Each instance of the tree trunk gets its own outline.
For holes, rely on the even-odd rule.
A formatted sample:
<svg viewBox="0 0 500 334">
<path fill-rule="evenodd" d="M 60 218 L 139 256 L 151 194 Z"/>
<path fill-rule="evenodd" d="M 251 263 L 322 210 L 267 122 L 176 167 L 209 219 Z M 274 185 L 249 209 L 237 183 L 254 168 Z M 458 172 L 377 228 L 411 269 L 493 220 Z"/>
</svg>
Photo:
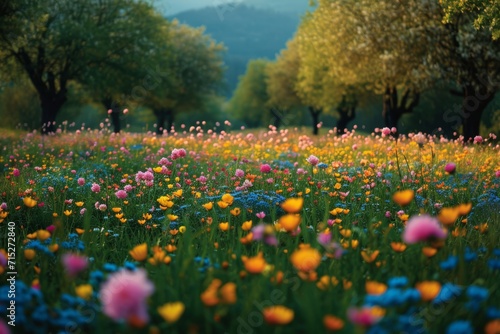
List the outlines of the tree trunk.
<svg viewBox="0 0 500 334">
<path fill-rule="evenodd" d="M 65 94 L 57 94 L 54 96 L 49 96 L 52 94 L 40 95 L 41 105 L 41 109 L 42 113 L 41 118 L 41 122 L 42 134 L 45 135 L 52 133 L 54 133 L 56 129 L 55 124 L 56 117 L 58 113 L 67 99 Z"/>
<path fill-rule="evenodd" d="M 105 97 L 102 102 L 105 107 L 107 111 L 111 110 L 111 114 L 110 115 L 114 133 L 119 133 L 121 130 L 120 113 L 120 109 L 116 104 L 111 97 Z"/>
<path fill-rule="evenodd" d="M 270 111 L 273 117 L 273 125 L 277 128 L 275 129 L 279 129 L 281 125 L 283 117 L 283 115 L 280 110 L 279 110 L 276 108 L 271 108 Z"/>
<path fill-rule="evenodd" d="M 383 99 L 383 115 L 385 126 L 391 128 L 397 128 L 399 119 L 406 113 L 411 113 L 418 104 L 420 95 L 418 91 L 407 88 L 404 93 L 400 101 L 399 102 L 398 93 L 396 87 L 387 86 Z"/>
<path fill-rule="evenodd" d="M 355 112 L 357 101 L 352 101 L 352 103 L 348 103 L 346 99 L 345 94 L 342 99 L 337 108 L 337 111 L 339 115 L 339 118 L 336 126 L 337 130 L 337 134 L 341 135 L 344 134 L 347 127 L 347 124 L 355 118 Z"/>
<path fill-rule="evenodd" d="M 158 108 L 160 109 L 155 109 L 154 112 L 157 118 L 157 128 L 156 132 L 160 135 L 164 133 L 165 129 L 167 133 L 170 132 L 173 124 L 174 118 L 174 114 L 172 109 L 168 108 Z M 167 127 L 165 127 L 165 122 L 167 122 Z"/>
<path fill-rule="evenodd" d="M 312 118 L 313 134 L 314 135 L 318 135 L 319 133 L 319 126 L 318 128 L 319 121 L 319 117 L 322 111 L 322 109 L 320 108 L 315 108 L 311 106 L 308 107 L 310 108 L 308 108 Z"/>
<path fill-rule="evenodd" d="M 466 86 L 464 89 L 463 110 L 462 117 L 463 115 L 463 134 L 465 142 L 470 141 L 480 134 L 481 117 L 484 111 L 492 100 L 494 99 L 495 93 L 489 90 L 485 87 L 480 87 L 483 89 L 477 89 L 472 86 Z M 484 92 L 480 91 L 484 89 Z"/>
</svg>

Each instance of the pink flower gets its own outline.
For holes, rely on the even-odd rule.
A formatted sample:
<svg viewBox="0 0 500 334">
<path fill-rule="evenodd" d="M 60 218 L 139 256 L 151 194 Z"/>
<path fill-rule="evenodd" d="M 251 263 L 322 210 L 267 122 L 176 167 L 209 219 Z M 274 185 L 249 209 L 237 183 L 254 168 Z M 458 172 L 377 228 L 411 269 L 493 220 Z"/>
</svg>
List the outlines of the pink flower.
<svg viewBox="0 0 500 334">
<path fill-rule="evenodd" d="M 428 240 L 433 239 L 445 239 L 447 234 L 442 228 L 442 227 L 438 220 L 434 217 L 424 214 L 425 215 L 415 216 L 409 219 L 408 221 L 402 237 L 404 242 L 410 244 L 414 244 L 419 242 Z"/>
<path fill-rule="evenodd" d="M 3 319 L 0 319 L 0 333 L 3 334 L 10 334 L 11 332 L 8 325 L 7 325 Z"/>
<path fill-rule="evenodd" d="M 72 278 L 76 277 L 79 273 L 86 269 L 88 265 L 88 259 L 86 256 L 82 256 L 77 254 L 69 253 L 67 253 L 62 256 L 62 263 L 68 276 Z"/>
<path fill-rule="evenodd" d="M 271 166 L 268 164 L 262 164 L 260 167 L 260 171 L 263 173 L 269 173 L 271 170 Z"/>
<path fill-rule="evenodd" d="M 54 230 L 55 232 L 56 226 L 54 225 L 50 225 L 45 229 L 48 231 L 52 234 L 53 234 Z"/>
<path fill-rule="evenodd" d="M 319 232 L 317 239 L 319 244 L 325 247 L 331 242 L 332 238 L 332 234 L 328 232 L 329 233 L 322 232 L 320 234 Z"/>
<path fill-rule="evenodd" d="M 445 172 L 446 172 L 450 174 L 454 174 L 456 170 L 456 164 L 454 163 L 450 163 L 446 164 L 445 168 Z"/>
<path fill-rule="evenodd" d="M 384 127 L 381 131 L 383 136 L 387 136 L 391 134 L 391 129 L 387 128 L 389 127 Z"/>
<path fill-rule="evenodd" d="M 124 190 L 117 190 L 119 191 L 115 192 L 115 196 L 119 199 L 123 199 L 127 198 L 127 192 Z"/>
<path fill-rule="evenodd" d="M 312 166 L 316 166 L 319 162 L 319 158 L 313 155 L 311 155 L 306 159 Z"/>
<path fill-rule="evenodd" d="M 1 251 L 0 254 L 0 267 L 6 267 L 6 266 L 8 262 L 7 258 Z"/>
<path fill-rule="evenodd" d="M 99 210 L 103 212 L 107 210 L 107 205 L 105 204 L 100 204 L 98 207 Z"/>
<path fill-rule="evenodd" d="M 81 177 L 79 178 L 78 178 L 77 182 L 79 186 L 83 186 L 85 183 L 85 179 Z"/>
<path fill-rule="evenodd" d="M 20 176 L 20 170 L 16 168 L 14 168 L 13 172 L 13 176 L 17 177 Z"/>
<path fill-rule="evenodd" d="M 257 218 L 262 219 L 264 219 L 266 215 L 264 212 L 260 212 L 256 214 Z"/>
<path fill-rule="evenodd" d="M 239 169 L 238 168 L 235 172 L 235 176 L 238 177 L 244 177 L 245 173 L 243 170 Z"/>
<path fill-rule="evenodd" d="M 500 177 L 500 170 L 497 170 L 495 173 L 496 178 L 497 177 Z"/>
<path fill-rule="evenodd" d="M 146 300 L 154 291 L 154 285 L 149 281 L 145 270 L 141 269 L 134 270 L 136 271 L 122 270 L 109 275 L 107 281 L 102 284 L 100 292 L 100 297 L 102 304 L 104 314 L 116 321 L 130 320 L 139 321 L 143 323 L 147 323 L 149 319 L 147 311 L 147 305 Z"/>
<path fill-rule="evenodd" d="M 95 183 L 93 183 L 91 187 L 91 191 L 95 193 L 101 192 L 100 191 L 101 189 L 99 184 Z"/>
<path fill-rule="evenodd" d="M 483 138 L 480 136 L 475 136 L 474 139 L 474 143 L 479 144 L 477 143 L 481 143 L 483 142 Z"/>
<path fill-rule="evenodd" d="M 371 326 L 377 323 L 381 318 L 381 317 L 375 314 L 370 307 L 354 308 L 352 307 L 348 309 L 347 314 L 348 319 L 353 323 L 357 325 L 365 326 L 366 327 Z"/>
</svg>

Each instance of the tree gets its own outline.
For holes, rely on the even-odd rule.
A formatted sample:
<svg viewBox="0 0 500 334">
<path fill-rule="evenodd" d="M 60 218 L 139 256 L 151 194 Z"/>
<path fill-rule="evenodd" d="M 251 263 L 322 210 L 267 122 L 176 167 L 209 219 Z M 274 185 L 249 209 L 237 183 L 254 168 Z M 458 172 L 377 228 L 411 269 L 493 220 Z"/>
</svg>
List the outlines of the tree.
<svg viewBox="0 0 500 334">
<path fill-rule="evenodd" d="M 429 46 L 426 34 L 435 21 L 427 19 L 430 4 L 426 1 L 417 0 L 385 1 L 361 0 L 320 0 L 317 10 L 305 18 L 301 26 L 301 48 L 308 59 L 305 63 L 312 64 L 309 70 L 302 72 L 310 78 L 304 81 L 303 87 L 307 86 L 306 82 L 313 82 L 320 80 L 326 83 L 333 82 L 342 87 L 354 87 L 362 90 L 366 89 L 383 95 L 384 117 L 387 126 L 395 127 L 403 114 L 412 112 L 418 103 L 420 91 L 432 83 L 432 68 L 428 67 L 425 60 L 426 51 Z"/>
<path fill-rule="evenodd" d="M 443 116 L 444 120 L 451 123 L 456 130 L 461 124 L 463 129 L 462 133 L 466 141 L 471 140 L 480 133 L 481 118 L 486 108 L 494 98 L 500 87 L 500 39 L 492 39 L 492 33 L 490 28 L 481 25 L 474 27 L 478 15 L 484 15 L 477 11 L 457 11 L 445 17 L 440 9 L 441 21 L 445 22 L 434 36 L 434 47 L 429 49 L 429 62 L 439 70 L 440 76 L 455 83 L 459 88 L 451 91 L 455 95 L 462 97 L 462 108 L 446 111 Z M 465 8 L 470 8 L 472 1 L 463 1 Z M 499 5 L 491 1 L 491 9 Z M 478 1 L 478 7 L 487 3 Z"/>
<path fill-rule="evenodd" d="M 257 127 L 263 124 L 269 124 L 269 119 L 268 106 L 269 97 L 267 89 L 267 67 L 271 62 L 264 59 L 257 59 L 249 62 L 245 74 L 239 78 L 238 84 L 232 98 L 229 103 L 231 112 L 239 119 L 246 123 L 246 127 Z"/>
<path fill-rule="evenodd" d="M 500 1 L 482 0 L 440 0 L 440 2 L 443 6 L 445 13 L 444 21 L 447 23 L 453 21 L 453 17 L 462 13 L 473 13 L 473 23 L 475 28 L 479 30 L 487 28 L 491 34 L 493 39 L 497 39 L 500 38 Z"/>
<path fill-rule="evenodd" d="M 160 134 L 171 129 L 177 112 L 188 111 L 202 107 L 209 97 L 217 93 L 220 87 L 224 76 L 223 53 L 225 49 L 223 45 L 214 41 L 210 36 L 204 34 L 204 28 L 193 28 L 174 20 L 169 27 L 163 43 L 163 56 L 158 64 L 159 71 L 151 77 L 157 81 L 148 87 L 142 87 L 147 98 L 141 100 L 143 104 L 152 109 L 157 119 L 157 133 Z"/>
<path fill-rule="evenodd" d="M 141 61 L 147 58 L 154 50 L 149 37 L 157 28 L 158 20 L 151 5 L 144 1 L 125 0 L 75 1 L 55 0 L 11 0 L 11 6 L 15 14 L 0 18 L 0 58 L 14 59 L 20 70 L 26 73 L 37 92 L 40 100 L 42 116 L 41 121 L 43 133 L 53 132 L 56 117 L 67 99 L 69 81 L 85 81 L 84 77 L 90 69 L 98 70 L 102 67 L 109 68 L 122 65 L 119 60 L 124 56 Z"/>
</svg>

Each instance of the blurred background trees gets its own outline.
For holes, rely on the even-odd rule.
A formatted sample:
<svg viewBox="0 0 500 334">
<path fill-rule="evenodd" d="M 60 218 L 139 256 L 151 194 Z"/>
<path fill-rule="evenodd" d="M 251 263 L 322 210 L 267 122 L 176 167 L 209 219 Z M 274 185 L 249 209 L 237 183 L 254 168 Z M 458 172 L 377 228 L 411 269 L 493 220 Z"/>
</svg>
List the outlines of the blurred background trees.
<svg viewBox="0 0 500 334">
<path fill-rule="evenodd" d="M 499 128 L 500 111 L 497 95 L 500 86 L 500 3 L 486 0 L 317 0 L 302 16 L 297 26 L 280 14 L 236 4 L 227 7 L 222 18 L 219 11 L 198 10 L 192 12 L 194 25 L 207 24 L 207 28 L 191 26 L 159 12 L 152 1 L 140 0 L 67 1 L 63 0 L 0 0 L 0 111 L 5 127 L 41 128 L 44 133 L 52 132 L 65 120 L 96 128 L 105 117 L 115 132 L 122 131 L 124 118 L 132 131 L 154 130 L 159 134 L 167 133 L 177 124 L 193 125 L 200 120 L 211 126 L 229 119 L 233 124 L 254 127 L 309 126 L 316 135 L 322 127 L 336 128 L 339 135 L 356 124 L 366 131 L 385 126 L 397 128 L 399 132 L 420 131 L 450 136 L 458 132 L 467 139 Z M 254 38 L 257 46 L 284 43 L 271 38 L 273 28 L 282 18 L 290 40 L 272 57 L 255 47 L 242 51 Z M 226 74 L 235 75 L 234 61 L 246 55 L 252 58 L 237 81 Z M 177 15 L 189 22 L 190 11 Z M 124 109 L 133 110 L 125 116 Z"/>
</svg>

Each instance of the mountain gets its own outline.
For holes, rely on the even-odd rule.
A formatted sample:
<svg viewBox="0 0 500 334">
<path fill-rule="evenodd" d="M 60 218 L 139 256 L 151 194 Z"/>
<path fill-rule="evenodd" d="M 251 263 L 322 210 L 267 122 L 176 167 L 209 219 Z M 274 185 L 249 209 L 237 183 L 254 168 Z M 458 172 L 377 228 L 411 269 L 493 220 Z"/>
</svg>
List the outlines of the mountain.
<svg viewBox="0 0 500 334">
<path fill-rule="evenodd" d="M 198 9 L 211 6 L 221 8 L 221 9 L 233 7 L 236 5 L 244 5 L 261 9 L 270 10 L 268 9 L 290 14 L 299 15 L 305 12 L 309 7 L 309 0 L 233 0 L 235 1 L 226 0 L 156 0 L 155 5 L 165 16 L 171 16 L 181 12 L 194 9 Z"/>
<path fill-rule="evenodd" d="M 245 72 L 247 63 L 250 59 L 261 58 L 274 59 L 281 49 L 286 48 L 286 42 L 292 38 L 300 22 L 299 15 L 286 14 L 272 10 L 265 10 L 238 4 L 222 10 L 218 7 L 208 7 L 179 13 L 169 18 L 175 18 L 182 23 L 195 27 L 205 26 L 205 32 L 217 41 L 223 43 L 227 49 L 225 60 L 227 68 L 226 78 L 227 86 L 225 92 L 227 96 L 231 95 L 237 85 L 238 77 Z"/>
</svg>

